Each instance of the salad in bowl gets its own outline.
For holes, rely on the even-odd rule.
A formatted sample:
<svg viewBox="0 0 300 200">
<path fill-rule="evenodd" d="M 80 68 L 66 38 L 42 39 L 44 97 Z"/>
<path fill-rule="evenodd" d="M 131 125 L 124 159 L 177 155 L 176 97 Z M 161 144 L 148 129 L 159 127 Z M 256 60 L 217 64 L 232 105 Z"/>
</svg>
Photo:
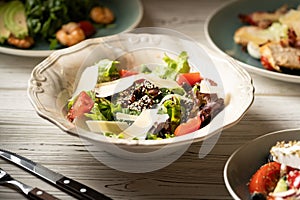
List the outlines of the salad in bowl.
<svg viewBox="0 0 300 200">
<path fill-rule="evenodd" d="M 253 102 L 254 96 L 254 89 L 251 78 L 233 59 L 217 54 L 183 34 L 169 29 L 148 27 L 136 29 L 128 32 L 106 37 L 90 39 L 68 48 L 56 51 L 34 68 L 29 81 L 28 94 L 32 104 L 40 116 L 48 120 L 69 134 L 79 137 L 90 147 L 91 143 L 109 153 L 122 157 L 131 158 L 136 157 L 149 158 L 143 152 L 153 152 L 153 157 L 168 155 L 175 152 L 185 151 L 188 146 L 197 141 L 205 141 L 213 136 L 217 138 L 223 129 L 233 126 L 242 118 Z"/>
<path fill-rule="evenodd" d="M 288 142 L 282 141 L 277 142 L 270 150 L 270 157 L 269 162 L 260 167 L 252 176 L 249 182 L 249 191 L 251 195 L 251 199 L 281 199 L 283 200 L 300 199 L 300 141 L 293 140 Z"/>
<path fill-rule="evenodd" d="M 225 184 L 229 192 L 234 199 L 255 199 L 260 200 L 264 199 L 273 200 L 284 200 L 299 199 L 300 159 L 299 155 L 300 145 L 299 128 L 282 130 L 263 135 L 243 145 L 232 154 L 227 161 L 224 168 L 224 178 Z"/>
<path fill-rule="evenodd" d="M 79 124 L 86 124 L 89 130 L 93 132 L 100 133 L 106 136 L 119 138 L 141 140 L 165 139 L 192 133 L 205 126 L 225 107 L 224 97 L 220 97 L 223 92 L 216 82 L 210 79 L 203 77 L 199 71 L 195 72 L 191 72 L 191 67 L 188 61 L 188 57 L 187 52 L 183 51 L 177 57 L 172 58 L 166 53 L 161 55 L 163 62 L 162 64 L 143 65 L 138 68 L 128 69 L 120 68 L 120 62 L 115 60 L 103 59 L 85 70 L 94 71 L 94 76 L 88 76 L 91 88 L 87 90 L 78 89 L 73 96 L 68 102 L 67 111 L 67 117 L 69 121 L 76 124 L 78 120 L 83 120 Z"/>
</svg>

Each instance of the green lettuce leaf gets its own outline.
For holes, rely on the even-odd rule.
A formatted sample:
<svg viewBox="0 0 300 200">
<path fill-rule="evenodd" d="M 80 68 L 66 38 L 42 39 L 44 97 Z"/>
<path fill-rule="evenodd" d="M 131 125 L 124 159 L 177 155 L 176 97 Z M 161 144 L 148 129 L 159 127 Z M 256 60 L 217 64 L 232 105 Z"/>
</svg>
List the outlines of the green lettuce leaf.
<svg viewBox="0 0 300 200">
<path fill-rule="evenodd" d="M 180 53 L 176 60 L 170 58 L 166 53 L 163 58 L 164 62 L 168 65 L 162 69 L 160 68 L 155 70 L 158 71 L 160 77 L 166 79 L 170 79 L 175 80 L 177 75 L 180 73 L 187 73 L 190 71 L 190 67 L 188 61 L 188 57 L 187 52 L 184 51 Z"/>
<path fill-rule="evenodd" d="M 119 73 L 117 67 L 117 66 L 119 62 L 117 61 L 112 61 L 108 59 L 105 59 L 101 60 L 95 65 L 98 66 L 98 79 L 97 83 L 101 83 L 111 81 L 120 78 Z"/>
<path fill-rule="evenodd" d="M 176 127 L 180 124 L 181 120 L 181 110 L 180 99 L 177 97 L 175 96 L 170 99 L 166 100 L 163 104 L 163 110 L 169 115 L 171 124 L 171 128 L 172 134 L 175 131 Z"/>
</svg>

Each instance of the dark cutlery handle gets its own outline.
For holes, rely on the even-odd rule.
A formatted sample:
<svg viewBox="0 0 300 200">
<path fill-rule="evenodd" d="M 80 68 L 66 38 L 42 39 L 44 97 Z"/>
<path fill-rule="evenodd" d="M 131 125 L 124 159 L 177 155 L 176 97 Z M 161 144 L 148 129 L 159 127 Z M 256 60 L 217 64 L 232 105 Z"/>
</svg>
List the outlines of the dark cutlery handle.
<svg viewBox="0 0 300 200">
<path fill-rule="evenodd" d="M 105 194 L 100 193 L 93 189 L 74 180 L 66 177 L 64 177 L 62 178 L 56 182 L 57 185 L 65 191 L 79 199 L 84 200 L 111 200 L 111 198 L 104 195 Z"/>
<path fill-rule="evenodd" d="M 34 188 L 28 193 L 28 197 L 33 200 L 59 200 L 59 199 L 44 191 L 38 188 Z"/>
</svg>

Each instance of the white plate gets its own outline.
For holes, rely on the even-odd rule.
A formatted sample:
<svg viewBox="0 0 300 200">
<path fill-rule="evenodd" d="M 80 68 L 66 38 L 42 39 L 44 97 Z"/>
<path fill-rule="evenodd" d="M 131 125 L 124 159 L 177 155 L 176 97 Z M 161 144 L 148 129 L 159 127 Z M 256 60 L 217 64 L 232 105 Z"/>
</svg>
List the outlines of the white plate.
<svg viewBox="0 0 300 200">
<path fill-rule="evenodd" d="M 229 192 L 234 199 L 250 199 L 250 195 L 247 184 L 252 176 L 262 165 L 266 163 L 269 155 L 270 148 L 274 145 L 279 141 L 286 141 L 300 140 L 300 129 L 292 129 L 288 130 L 283 130 L 275 132 L 270 133 L 257 138 L 246 144 L 241 147 L 232 154 L 229 158 L 225 165 L 224 170 L 224 178 L 225 184 Z"/>
<path fill-rule="evenodd" d="M 234 0 L 222 5 L 213 12 L 207 19 L 205 23 L 205 33 L 206 37 L 214 49 L 224 54 L 226 54 L 237 60 L 240 65 L 250 72 L 266 77 L 278 80 L 289 82 L 300 83 L 300 76 L 294 75 L 285 74 L 271 71 L 264 69 L 259 60 L 252 58 L 249 54 L 242 50 L 242 47 L 234 43 L 233 36 L 237 28 L 243 26 L 238 17 L 238 14 L 245 13 L 250 13 L 256 11 L 267 11 L 274 10 L 280 7 L 281 5 L 286 4 L 291 7 L 296 8 L 299 4 L 299 0 L 280 0 L 272 1 L 272 3 L 268 0 Z"/>
<path fill-rule="evenodd" d="M 126 4 L 122 3 L 118 0 L 102 0 L 102 4 L 107 6 L 112 9 L 116 17 L 116 21 L 115 21 L 113 26 L 106 28 L 102 28 L 97 30 L 97 31 L 93 36 L 93 38 L 107 36 L 112 35 L 131 30 L 137 26 L 141 20 L 143 15 L 143 8 L 142 4 L 140 0 L 126 0 Z M 32 57 L 47 57 L 56 50 L 49 50 L 49 43 L 42 41 L 38 40 L 32 48 L 27 50 L 19 49 L 13 47 L 8 45 L 0 45 L 0 53 L 4 53 L 9 54 L 21 56 Z"/>
</svg>

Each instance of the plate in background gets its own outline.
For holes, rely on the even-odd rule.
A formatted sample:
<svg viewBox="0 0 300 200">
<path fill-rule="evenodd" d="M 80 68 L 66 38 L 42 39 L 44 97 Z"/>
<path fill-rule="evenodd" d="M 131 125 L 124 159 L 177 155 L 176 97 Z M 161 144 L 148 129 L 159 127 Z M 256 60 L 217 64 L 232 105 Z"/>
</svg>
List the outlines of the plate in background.
<svg viewBox="0 0 300 200">
<path fill-rule="evenodd" d="M 247 52 L 243 51 L 241 45 L 236 44 L 233 39 L 234 32 L 240 27 L 246 25 L 239 21 L 238 15 L 243 13 L 245 14 L 250 13 L 256 11 L 271 11 L 275 10 L 281 6 L 285 4 L 292 8 L 296 8 L 300 4 L 299 0 L 278 0 L 270 2 L 270 0 L 234 0 L 227 3 L 219 8 L 207 18 L 205 25 L 205 33 L 206 37 L 212 46 L 219 51 L 227 54 L 237 60 L 239 64 L 249 71 L 263 76 L 278 80 L 297 83 L 300 83 L 300 76 L 294 75 L 285 74 L 271 71 L 264 69 L 259 60 L 252 58 Z"/>
<path fill-rule="evenodd" d="M 142 3 L 138 0 L 126 0 L 126 3 L 122 3 L 121 1 L 117 0 L 102 0 L 101 3 L 111 8 L 114 13 L 116 17 L 116 20 L 110 27 L 98 29 L 96 33 L 92 38 L 107 36 L 112 35 L 130 30 L 131 30 L 137 26 L 141 20 L 143 15 L 143 10 Z M 41 41 L 37 40 L 34 46 L 28 50 L 20 49 L 7 45 L 0 45 L 0 53 L 12 54 L 13 55 L 32 57 L 47 57 L 56 50 L 49 50 L 49 44 L 45 41 Z"/>
<path fill-rule="evenodd" d="M 229 158 L 225 165 L 224 170 L 224 178 L 225 184 L 229 192 L 234 199 L 250 199 L 250 195 L 247 184 L 252 176 L 262 165 L 266 163 L 268 158 L 271 147 L 275 145 L 277 141 L 281 141 L 300 140 L 300 129 L 290 129 L 288 130 L 283 130 L 275 132 L 270 133 L 257 138 L 247 143 L 234 152 Z"/>
</svg>

